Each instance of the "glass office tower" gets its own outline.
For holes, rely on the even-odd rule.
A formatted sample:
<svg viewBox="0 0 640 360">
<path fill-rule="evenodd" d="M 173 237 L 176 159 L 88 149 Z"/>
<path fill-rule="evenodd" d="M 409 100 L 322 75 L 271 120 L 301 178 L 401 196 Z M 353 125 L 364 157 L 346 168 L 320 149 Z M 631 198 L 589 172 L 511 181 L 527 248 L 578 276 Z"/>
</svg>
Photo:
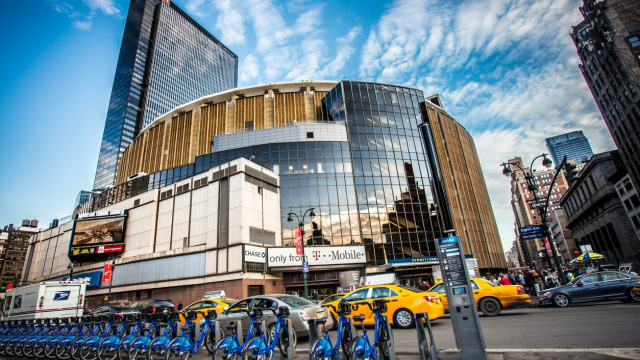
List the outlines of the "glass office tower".
<svg viewBox="0 0 640 360">
<path fill-rule="evenodd" d="M 238 57 L 169 0 L 131 0 L 116 70 L 100 151 L 93 189 L 103 189 L 114 184 L 119 160 L 123 152 L 143 128 L 151 123 L 156 118 L 180 105 L 209 94 L 226 90 L 237 86 Z"/>
<path fill-rule="evenodd" d="M 574 131 L 566 134 L 559 135 L 545 139 L 547 146 L 547 148 L 554 163 L 557 167 L 561 163 L 564 156 L 566 155 L 568 161 L 573 160 L 577 163 L 585 163 L 594 155 L 588 140 L 584 135 L 582 131 Z"/>
</svg>

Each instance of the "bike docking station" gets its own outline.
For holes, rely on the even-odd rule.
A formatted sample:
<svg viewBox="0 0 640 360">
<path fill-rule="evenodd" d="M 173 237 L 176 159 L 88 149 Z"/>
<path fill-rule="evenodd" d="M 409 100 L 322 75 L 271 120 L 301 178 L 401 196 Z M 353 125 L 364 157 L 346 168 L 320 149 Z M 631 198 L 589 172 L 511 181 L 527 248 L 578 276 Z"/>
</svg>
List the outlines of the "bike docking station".
<svg viewBox="0 0 640 360">
<path fill-rule="evenodd" d="M 472 290 L 463 250 L 458 237 L 454 235 L 444 238 L 437 239 L 435 243 L 442 274 L 442 278 L 449 307 L 449 312 L 452 322 L 457 347 L 460 351 L 462 360 L 487 360 L 486 347 Z M 421 346 L 421 359 L 428 359 Z M 432 344 L 435 351 L 435 346 L 431 337 Z"/>
<path fill-rule="evenodd" d="M 296 357 L 296 353 L 294 345 L 294 340 L 291 334 L 293 334 L 294 329 L 291 320 L 288 318 L 283 319 L 283 320 L 287 328 L 287 333 L 289 346 L 288 346 L 286 358 L 281 356 L 281 358 L 288 359 L 293 359 Z"/>
<path fill-rule="evenodd" d="M 232 321 L 227 325 L 227 330 L 235 330 L 236 333 L 239 340 L 242 341 L 244 340 L 243 333 L 242 324 L 240 320 Z M 225 333 L 222 329 L 222 326 L 219 319 L 214 322 L 214 330 L 215 342 L 216 344 L 225 337 Z"/>
<path fill-rule="evenodd" d="M 387 315 L 382 315 L 383 319 L 387 329 L 389 329 L 388 333 L 389 337 L 389 344 L 388 348 L 389 354 L 389 360 L 396 360 L 393 331 L 392 331 L 390 323 L 388 318 Z"/>
<path fill-rule="evenodd" d="M 415 313 L 415 320 L 418 342 L 420 356 L 420 360 L 437 360 L 437 352 L 428 313 Z M 427 339 L 423 321 L 426 322 L 429 335 L 429 339 Z"/>
</svg>

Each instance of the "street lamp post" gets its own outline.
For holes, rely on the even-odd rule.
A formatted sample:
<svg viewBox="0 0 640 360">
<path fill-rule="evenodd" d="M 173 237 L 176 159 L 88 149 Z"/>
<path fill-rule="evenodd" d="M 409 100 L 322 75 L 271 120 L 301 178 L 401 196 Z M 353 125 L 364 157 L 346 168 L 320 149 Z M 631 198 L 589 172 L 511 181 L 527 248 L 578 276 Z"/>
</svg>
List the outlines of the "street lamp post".
<svg viewBox="0 0 640 360">
<path fill-rule="evenodd" d="M 295 213 L 291 212 L 286 215 L 288 215 L 287 222 L 292 223 L 293 222 L 292 215 L 295 216 L 298 221 L 298 225 L 301 229 L 302 245 L 302 262 L 303 270 L 304 292 L 304 299 L 308 299 L 307 273 L 304 270 L 304 263 L 306 259 L 304 252 L 304 220 L 308 212 L 309 213 L 309 217 L 312 221 L 315 217 L 315 213 L 313 212 L 314 208 L 310 208 L 305 211 L 302 217 L 302 221 Z"/>
<path fill-rule="evenodd" d="M 547 238 L 551 249 L 556 269 L 559 277 L 563 285 L 567 283 L 566 278 L 563 271 L 562 272 L 560 261 L 557 255 L 556 247 L 554 242 L 551 238 L 549 228 L 547 224 L 548 209 L 549 203 L 549 194 L 554 185 L 558 175 L 562 169 L 564 164 L 566 161 L 566 155 L 562 162 L 558 167 L 551 183 L 549 187 L 549 191 L 546 198 L 542 199 L 546 204 L 542 207 L 537 207 L 538 212 L 542 222 L 543 236 Z M 526 171 L 517 163 L 504 162 L 500 165 L 503 166 L 503 174 L 508 177 L 510 177 L 512 173 L 510 166 L 513 165 L 520 169 L 524 174 L 528 186 L 528 190 L 532 192 L 535 200 L 536 204 L 541 200 L 537 194 L 538 186 L 534 183 L 535 178 L 532 172 L 534 162 L 539 158 L 543 157 L 542 165 L 547 168 L 552 167 L 552 161 L 548 158 L 546 153 L 542 153 L 533 159 L 529 168 L 529 172 Z"/>
<path fill-rule="evenodd" d="M 74 262 L 70 262 L 67 267 L 70 273 L 69 277 L 69 281 L 72 281 L 73 271 L 73 267 L 74 269 L 75 264 Z"/>
</svg>

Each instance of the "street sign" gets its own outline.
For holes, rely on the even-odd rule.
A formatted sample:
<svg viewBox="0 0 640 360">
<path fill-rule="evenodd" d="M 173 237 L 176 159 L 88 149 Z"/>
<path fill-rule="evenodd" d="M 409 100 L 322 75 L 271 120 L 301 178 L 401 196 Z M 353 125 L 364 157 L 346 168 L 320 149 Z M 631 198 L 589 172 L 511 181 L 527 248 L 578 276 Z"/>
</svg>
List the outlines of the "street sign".
<svg viewBox="0 0 640 360">
<path fill-rule="evenodd" d="M 303 271 L 303 273 L 309 273 L 309 263 L 307 261 L 303 261 L 302 265 Z"/>
<path fill-rule="evenodd" d="M 534 232 L 532 233 L 528 233 L 520 234 L 520 239 L 523 240 L 538 238 L 542 238 L 543 236 L 543 232 Z"/>
<path fill-rule="evenodd" d="M 519 229 L 519 233 L 521 234 L 535 232 L 543 232 L 542 225 L 527 225 L 529 226 L 521 227 Z"/>
<path fill-rule="evenodd" d="M 531 210 L 542 208 L 544 208 L 546 205 L 546 201 L 541 201 L 539 202 L 535 202 L 529 203 L 529 206 Z"/>
</svg>

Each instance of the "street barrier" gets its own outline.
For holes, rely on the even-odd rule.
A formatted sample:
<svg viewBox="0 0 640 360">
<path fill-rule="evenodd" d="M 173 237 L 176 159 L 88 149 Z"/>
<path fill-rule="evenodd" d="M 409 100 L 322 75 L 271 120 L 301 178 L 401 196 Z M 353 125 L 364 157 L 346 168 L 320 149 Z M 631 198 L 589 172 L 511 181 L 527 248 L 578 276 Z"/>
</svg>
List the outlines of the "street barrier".
<svg viewBox="0 0 640 360">
<path fill-rule="evenodd" d="M 428 313 L 415 313 L 415 322 L 417 334 L 419 351 L 420 356 L 420 360 L 437 360 L 437 352 L 431 326 L 429 319 Z M 424 325 L 426 321 L 429 337 L 427 338 Z"/>
</svg>

